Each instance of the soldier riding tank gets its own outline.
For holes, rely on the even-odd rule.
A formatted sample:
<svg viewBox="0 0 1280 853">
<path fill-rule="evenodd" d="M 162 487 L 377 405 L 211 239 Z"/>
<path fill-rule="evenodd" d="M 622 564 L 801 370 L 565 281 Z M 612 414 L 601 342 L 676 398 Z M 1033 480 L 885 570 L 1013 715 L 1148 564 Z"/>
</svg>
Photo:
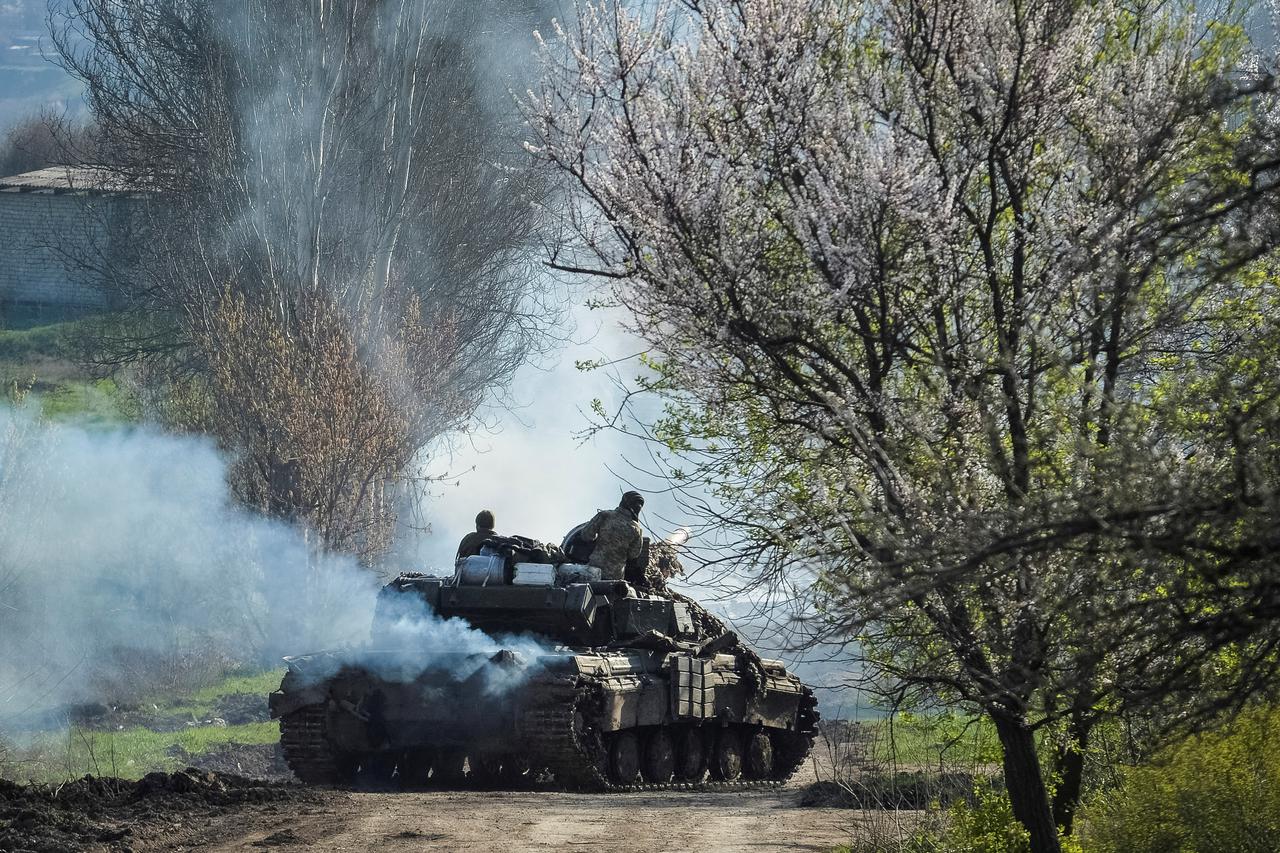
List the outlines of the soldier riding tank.
<svg viewBox="0 0 1280 853">
<path fill-rule="evenodd" d="M 289 671 L 269 702 L 273 718 L 280 718 L 284 758 L 302 782 L 347 785 L 365 774 L 410 785 L 524 785 L 550 774 L 558 786 L 589 791 L 706 783 L 741 785 L 777 784 L 789 778 L 810 752 L 818 716 L 813 693 L 779 662 L 761 659 L 696 604 L 646 579 L 650 546 L 622 581 L 593 581 L 590 567 L 558 562 L 564 555 L 521 537 L 493 538 L 478 556 L 461 560 L 451 579 L 404 573 L 382 589 L 375 612 L 371 648 L 356 655 L 327 652 L 288 658 Z M 437 617 L 461 619 L 491 636 L 529 634 L 541 641 L 537 653 L 503 651 L 481 654 L 423 645 L 404 626 Z"/>
</svg>

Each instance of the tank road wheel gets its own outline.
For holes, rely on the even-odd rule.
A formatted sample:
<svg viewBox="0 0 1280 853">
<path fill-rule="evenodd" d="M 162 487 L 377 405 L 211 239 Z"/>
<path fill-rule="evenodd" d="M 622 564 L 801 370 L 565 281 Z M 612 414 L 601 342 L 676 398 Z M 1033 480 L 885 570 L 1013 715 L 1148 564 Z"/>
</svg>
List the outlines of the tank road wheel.
<svg viewBox="0 0 1280 853">
<path fill-rule="evenodd" d="M 406 750 L 400 757 L 399 772 L 402 786 L 409 788 L 420 788 L 429 784 L 433 758 L 432 751 L 424 749 Z"/>
<path fill-rule="evenodd" d="M 786 731 L 777 731 L 774 741 L 774 766 L 771 778 L 776 781 L 785 781 L 793 775 L 811 751 L 813 736 L 809 734 Z"/>
<path fill-rule="evenodd" d="M 666 729 L 660 727 L 651 733 L 645 740 L 642 768 L 642 774 L 646 782 L 665 784 L 672 780 L 676 765 L 675 747 L 670 734 Z"/>
<path fill-rule="evenodd" d="M 529 760 L 525 757 L 514 755 L 507 755 L 502 757 L 499 780 L 502 786 L 509 789 L 523 787 L 529 783 L 535 775 L 531 769 Z"/>
<path fill-rule="evenodd" d="M 743 753 L 742 740 L 738 732 L 731 728 L 724 728 L 717 734 L 712 752 L 710 769 L 712 777 L 717 781 L 735 781 L 741 776 L 743 765 Z"/>
<path fill-rule="evenodd" d="M 695 726 L 688 726 L 679 735 L 676 774 L 681 781 L 690 782 L 697 782 L 701 780 L 706 768 L 706 761 L 704 740 L 701 730 Z"/>
<path fill-rule="evenodd" d="M 751 734 L 748 739 L 744 759 L 743 773 L 750 779 L 757 780 L 768 779 L 774 771 L 774 754 L 772 741 L 768 732 L 761 730 Z"/>
<path fill-rule="evenodd" d="M 498 786 L 501 776 L 502 762 L 500 756 L 491 754 L 472 754 L 467 759 L 470 770 L 468 779 L 477 785 L 487 788 Z"/>
<path fill-rule="evenodd" d="M 454 751 L 441 751 L 436 757 L 432 766 L 432 780 L 435 785 L 447 787 L 455 787 L 461 785 L 465 779 L 464 764 L 466 757 L 465 753 Z"/>
<path fill-rule="evenodd" d="M 610 745 L 608 769 L 611 780 L 621 785 L 632 785 L 640 782 L 641 758 L 638 740 L 634 731 L 624 731 L 615 734 Z"/>
</svg>

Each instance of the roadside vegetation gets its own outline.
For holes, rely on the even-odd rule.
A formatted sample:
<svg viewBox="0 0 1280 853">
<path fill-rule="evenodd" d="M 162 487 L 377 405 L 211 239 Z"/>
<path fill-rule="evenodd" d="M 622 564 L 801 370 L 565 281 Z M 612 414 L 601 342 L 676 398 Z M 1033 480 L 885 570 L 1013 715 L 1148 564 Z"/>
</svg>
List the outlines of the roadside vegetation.
<svg viewBox="0 0 1280 853">
<path fill-rule="evenodd" d="M 1060 840 L 1067 853 L 1269 853 L 1280 847 L 1280 710 L 1266 706 L 1251 708 L 1219 726 L 1153 750 L 1144 749 L 1142 735 L 1114 723 L 1103 727 L 1087 757 L 1083 799 L 1075 833 Z M 1014 817 L 1000 772 L 999 743 L 981 719 L 942 715 L 905 715 L 903 719 L 823 722 L 815 762 L 819 780 L 802 791 L 800 805 L 857 809 L 849 818 L 857 843 L 832 853 L 1029 853 L 1028 833 Z M 1044 738 L 1037 747 L 1048 759 L 1054 745 Z M 953 737 L 958 728 L 972 733 L 967 745 Z"/>
<path fill-rule="evenodd" d="M 216 769 L 235 769 L 236 757 L 253 758 L 256 768 L 269 761 L 279 740 L 279 726 L 266 717 L 266 695 L 280 685 L 282 670 L 232 674 L 189 693 L 144 699 L 124 705 L 89 705 L 58 709 L 45 725 L 26 725 L 18 728 L 0 750 L 0 778 L 53 784 L 86 775 L 137 779 L 153 771 L 170 772 L 218 758 Z M 241 747 L 259 748 L 242 754 Z"/>
<path fill-rule="evenodd" d="M 170 772 L 201 763 L 202 757 L 228 747 L 272 745 L 279 742 L 279 726 L 274 721 L 230 726 L 195 726 L 174 732 L 156 732 L 141 726 L 107 733 L 73 726 L 65 732 L 42 735 L 12 749 L 12 756 L 0 775 L 15 781 L 42 783 L 56 783 L 88 775 L 127 779 L 138 779 L 150 772 Z"/>
<path fill-rule="evenodd" d="M 39 321 L 0 329 L 0 381 L 9 393 L 22 392 L 30 402 L 38 404 L 42 413 L 52 420 L 72 420 L 91 426 L 111 426 L 137 419 L 141 415 L 135 394 L 122 386 L 122 378 L 96 377 L 77 357 L 77 346 L 89 329 L 97 322 L 97 318 L 78 318 L 51 322 Z"/>
</svg>

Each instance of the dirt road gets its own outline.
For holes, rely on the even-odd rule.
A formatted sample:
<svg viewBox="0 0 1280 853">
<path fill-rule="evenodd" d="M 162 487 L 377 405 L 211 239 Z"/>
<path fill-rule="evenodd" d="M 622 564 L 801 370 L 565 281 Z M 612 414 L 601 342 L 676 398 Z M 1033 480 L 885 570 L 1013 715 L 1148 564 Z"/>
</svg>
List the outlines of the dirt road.
<svg viewBox="0 0 1280 853">
<path fill-rule="evenodd" d="M 190 850 L 259 853 L 262 849 L 312 851 L 540 851 L 581 850 L 637 853 L 763 851 L 826 851 L 848 842 L 858 814 L 849 810 L 795 808 L 796 790 L 777 791 L 591 795 L 548 792 L 451 792 L 387 793 L 322 792 L 315 802 L 295 809 L 277 806 L 266 810 L 249 810 L 212 819 L 204 826 L 188 827 L 153 846 L 136 837 L 134 850 Z"/>
</svg>

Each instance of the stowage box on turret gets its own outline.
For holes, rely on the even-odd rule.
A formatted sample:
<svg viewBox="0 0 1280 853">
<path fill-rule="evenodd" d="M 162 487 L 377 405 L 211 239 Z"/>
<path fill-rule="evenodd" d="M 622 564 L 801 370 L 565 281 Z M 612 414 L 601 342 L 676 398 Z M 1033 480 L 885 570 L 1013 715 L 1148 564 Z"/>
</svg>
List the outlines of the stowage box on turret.
<svg viewBox="0 0 1280 853">
<path fill-rule="evenodd" d="M 375 615 L 370 649 L 357 654 L 328 652 L 287 658 L 289 669 L 279 690 L 270 696 L 271 716 L 280 719 L 284 757 L 302 782 L 347 785 L 365 773 L 411 785 L 521 785 L 550 776 L 562 787 L 592 790 L 683 784 L 775 784 L 788 778 L 807 757 L 818 718 L 813 693 L 776 661 L 761 659 L 690 602 L 673 595 L 639 594 L 631 583 L 593 580 L 590 566 L 552 565 L 529 539 L 491 540 L 481 555 L 462 561 L 451 579 L 403 574 L 382 589 Z M 474 653 L 473 632 L 423 630 L 454 617 L 493 637 L 511 636 L 516 650 Z M 441 646 L 441 637 L 460 637 L 458 650 Z"/>
</svg>

